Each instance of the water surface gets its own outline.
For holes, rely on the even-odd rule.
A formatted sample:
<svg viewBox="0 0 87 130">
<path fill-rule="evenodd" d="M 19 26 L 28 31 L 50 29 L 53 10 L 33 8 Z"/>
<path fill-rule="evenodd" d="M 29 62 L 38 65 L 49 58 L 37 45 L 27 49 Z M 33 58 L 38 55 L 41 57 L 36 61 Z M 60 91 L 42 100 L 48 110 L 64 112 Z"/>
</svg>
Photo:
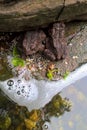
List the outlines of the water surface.
<svg viewBox="0 0 87 130">
<path fill-rule="evenodd" d="M 71 86 L 65 88 L 61 93 L 62 97 L 66 97 L 69 98 L 69 99 L 72 103 L 72 107 L 70 112 L 68 114 L 67 112 L 63 115 L 58 118 L 54 117 L 51 118 L 51 124 L 52 130 L 87 130 L 87 90 L 86 92 L 87 88 L 87 77 L 86 77 L 82 79 L 77 82 Z"/>
</svg>

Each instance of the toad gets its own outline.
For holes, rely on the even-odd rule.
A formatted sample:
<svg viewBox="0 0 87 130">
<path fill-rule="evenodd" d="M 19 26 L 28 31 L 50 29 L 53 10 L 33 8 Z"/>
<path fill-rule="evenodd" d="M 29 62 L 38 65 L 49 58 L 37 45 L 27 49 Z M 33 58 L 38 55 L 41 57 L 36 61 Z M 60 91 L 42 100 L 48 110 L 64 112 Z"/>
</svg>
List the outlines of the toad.
<svg viewBox="0 0 87 130">
<path fill-rule="evenodd" d="M 27 32 L 24 39 L 23 43 L 23 47 L 25 51 L 26 55 L 31 55 L 38 52 L 42 52 L 46 58 L 47 58 L 52 61 L 57 61 L 61 59 L 64 59 L 66 55 L 67 46 L 64 34 L 65 26 L 63 23 L 54 23 L 50 28 L 49 26 L 47 33 L 45 34 L 42 30 L 34 31 Z"/>
<path fill-rule="evenodd" d="M 37 30 L 35 31 L 28 31 L 25 35 L 23 42 L 23 47 L 26 55 L 31 55 L 36 53 L 40 51 L 41 52 L 43 52 L 45 48 L 45 46 L 41 43 L 44 42 L 46 40 L 46 36 L 44 32 L 41 30 Z"/>
<path fill-rule="evenodd" d="M 48 38 L 46 40 L 46 47 L 44 51 L 44 55 L 49 59 L 55 61 L 53 60 L 59 61 L 57 60 L 64 59 L 66 56 L 67 50 L 67 46 L 65 38 L 65 27 L 64 23 L 54 23 L 53 26 L 48 29 Z"/>
</svg>

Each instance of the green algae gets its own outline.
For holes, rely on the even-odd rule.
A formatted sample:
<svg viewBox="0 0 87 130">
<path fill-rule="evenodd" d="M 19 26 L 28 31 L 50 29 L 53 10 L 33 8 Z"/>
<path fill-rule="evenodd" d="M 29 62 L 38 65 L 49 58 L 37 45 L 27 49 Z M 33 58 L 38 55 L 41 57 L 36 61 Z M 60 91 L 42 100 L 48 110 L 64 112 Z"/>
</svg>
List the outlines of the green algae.
<svg viewBox="0 0 87 130">
<path fill-rule="evenodd" d="M 64 114 L 65 111 L 69 112 L 71 109 L 71 107 L 72 105 L 70 101 L 69 102 L 67 98 L 62 98 L 60 94 L 57 94 L 52 100 L 52 101 L 47 104 L 46 107 L 46 113 L 50 115 L 48 116 L 57 116 L 58 117 Z"/>
</svg>

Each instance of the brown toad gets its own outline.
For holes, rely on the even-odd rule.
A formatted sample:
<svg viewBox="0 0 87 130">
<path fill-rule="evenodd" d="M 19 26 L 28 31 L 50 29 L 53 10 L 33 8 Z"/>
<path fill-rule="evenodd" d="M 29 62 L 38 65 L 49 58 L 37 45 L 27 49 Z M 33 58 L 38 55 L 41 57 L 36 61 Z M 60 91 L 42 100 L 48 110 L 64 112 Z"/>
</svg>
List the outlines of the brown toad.
<svg viewBox="0 0 87 130">
<path fill-rule="evenodd" d="M 37 53 L 38 51 L 42 51 L 40 52 L 44 51 L 45 47 L 42 43 L 46 38 L 46 37 L 45 33 L 41 30 L 37 30 L 35 31 L 28 31 L 25 35 L 25 37 L 23 41 L 23 47 L 26 55 L 31 55 Z"/>
<path fill-rule="evenodd" d="M 65 25 L 62 23 L 54 23 L 50 28 L 49 26 L 47 33 L 47 37 L 46 35 L 42 30 L 36 31 L 31 31 L 26 34 L 23 42 L 23 46 L 25 50 L 26 55 L 31 55 L 35 53 L 40 51 L 41 52 L 50 60 L 55 61 L 57 61 L 61 59 L 65 58 L 66 54 L 67 46 L 64 34 L 65 32 Z M 43 44 L 44 43 L 46 44 Z"/>
<path fill-rule="evenodd" d="M 46 41 L 46 47 L 44 51 L 44 53 L 49 59 L 54 61 L 55 60 L 59 60 L 65 58 L 67 50 L 67 46 L 65 38 L 65 25 L 62 23 L 54 23 L 56 24 L 52 24 L 54 25 L 48 29 L 48 37 Z"/>
</svg>

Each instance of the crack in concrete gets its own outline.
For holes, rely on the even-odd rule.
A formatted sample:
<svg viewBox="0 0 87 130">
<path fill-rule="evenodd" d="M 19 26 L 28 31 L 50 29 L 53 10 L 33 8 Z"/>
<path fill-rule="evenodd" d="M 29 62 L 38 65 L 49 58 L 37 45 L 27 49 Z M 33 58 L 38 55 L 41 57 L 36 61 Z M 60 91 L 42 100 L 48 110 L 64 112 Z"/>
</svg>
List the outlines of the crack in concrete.
<svg viewBox="0 0 87 130">
<path fill-rule="evenodd" d="M 67 38 L 68 44 L 68 45 L 72 43 L 70 42 L 75 38 L 77 34 L 81 32 L 85 27 L 86 26 L 82 26 L 76 33 Z"/>
<path fill-rule="evenodd" d="M 55 19 L 57 22 L 59 19 L 59 18 L 61 15 L 65 7 L 65 1 L 67 0 L 64 0 L 62 9 L 60 11 L 58 14 L 58 15 Z"/>
</svg>

